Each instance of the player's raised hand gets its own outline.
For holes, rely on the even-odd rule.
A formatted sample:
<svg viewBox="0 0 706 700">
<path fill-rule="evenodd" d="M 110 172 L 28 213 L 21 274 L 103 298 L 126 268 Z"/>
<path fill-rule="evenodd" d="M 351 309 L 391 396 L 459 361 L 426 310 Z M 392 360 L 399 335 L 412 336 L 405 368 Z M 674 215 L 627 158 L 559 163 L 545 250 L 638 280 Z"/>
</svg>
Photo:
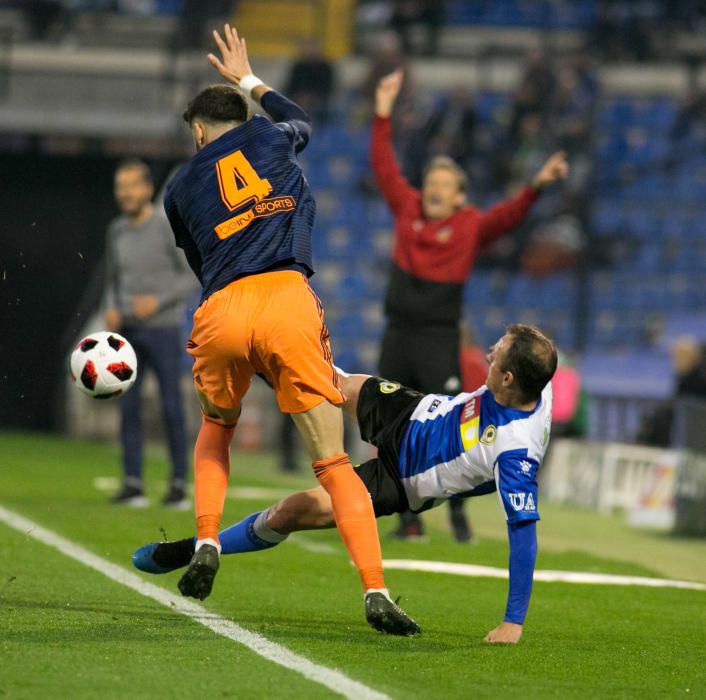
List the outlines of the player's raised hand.
<svg viewBox="0 0 706 700">
<path fill-rule="evenodd" d="M 221 60 L 213 53 L 208 54 L 208 59 L 224 79 L 233 84 L 237 85 L 244 76 L 252 74 L 252 70 L 249 63 L 245 39 L 239 37 L 235 28 L 225 23 L 224 28 L 224 35 L 222 39 L 217 30 L 213 30 L 213 36 L 221 55 Z"/>
<path fill-rule="evenodd" d="M 484 639 L 485 642 L 497 644 L 513 644 L 518 643 L 522 635 L 523 626 L 519 624 L 508 622 L 503 622 L 503 623 L 488 633 Z"/>
<path fill-rule="evenodd" d="M 404 77 L 403 69 L 397 69 L 392 73 L 387 75 L 380 79 L 376 87 L 375 102 L 375 114 L 380 117 L 387 118 L 391 115 L 394 105 L 401 88 Z"/>
<path fill-rule="evenodd" d="M 532 185 L 535 189 L 540 190 L 548 186 L 561 179 L 566 179 L 569 172 L 569 167 L 566 158 L 566 153 L 563 151 L 558 151 L 550 156 L 532 181 Z"/>
</svg>

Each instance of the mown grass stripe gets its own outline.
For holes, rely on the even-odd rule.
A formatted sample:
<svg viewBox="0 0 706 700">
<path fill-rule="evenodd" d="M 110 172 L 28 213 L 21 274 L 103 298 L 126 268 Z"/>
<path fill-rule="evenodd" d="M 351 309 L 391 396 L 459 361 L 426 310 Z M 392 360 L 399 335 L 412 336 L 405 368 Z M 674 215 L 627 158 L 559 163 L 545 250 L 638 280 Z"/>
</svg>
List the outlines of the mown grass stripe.
<svg viewBox="0 0 706 700">
<path fill-rule="evenodd" d="M 348 677 L 340 672 L 315 663 L 270 640 L 210 611 L 198 604 L 145 581 L 134 573 L 95 554 L 73 542 L 21 515 L 0 506 L 0 520 L 10 527 L 54 549 L 134 591 L 194 620 L 222 636 L 241 644 L 268 660 L 298 673 L 310 680 L 324 686 L 350 700 L 391 700 L 388 696 Z"/>
</svg>

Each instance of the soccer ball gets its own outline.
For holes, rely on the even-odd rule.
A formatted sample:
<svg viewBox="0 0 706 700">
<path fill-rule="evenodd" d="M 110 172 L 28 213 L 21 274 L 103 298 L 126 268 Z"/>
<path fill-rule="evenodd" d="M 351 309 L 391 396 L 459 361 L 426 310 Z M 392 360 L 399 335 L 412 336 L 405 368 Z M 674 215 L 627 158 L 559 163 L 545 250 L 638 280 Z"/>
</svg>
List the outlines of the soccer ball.
<svg viewBox="0 0 706 700">
<path fill-rule="evenodd" d="M 71 377 L 78 389 L 92 398 L 101 399 L 115 398 L 129 390 L 137 378 L 137 359 L 133 348 L 125 338 L 116 333 L 102 331 L 88 335 L 80 341 L 72 353 L 70 363 Z"/>
</svg>

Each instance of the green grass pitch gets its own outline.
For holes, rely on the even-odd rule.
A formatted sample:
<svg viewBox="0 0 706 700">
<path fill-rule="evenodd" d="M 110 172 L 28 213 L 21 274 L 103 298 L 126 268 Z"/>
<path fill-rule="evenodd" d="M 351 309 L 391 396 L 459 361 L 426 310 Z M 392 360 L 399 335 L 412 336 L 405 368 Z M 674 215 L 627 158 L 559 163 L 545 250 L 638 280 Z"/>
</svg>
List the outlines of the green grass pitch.
<svg viewBox="0 0 706 700">
<path fill-rule="evenodd" d="M 306 533 L 272 551 L 224 558 L 212 596 L 203 603 L 207 608 L 319 664 L 333 668 L 393 698 L 617 698 L 706 697 L 706 591 L 536 583 L 523 638 L 518 646 L 500 647 L 484 645 L 482 636 L 503 619 L 507 581 L 405 571 L 388 571 L 388 585 L 424 629 L 419 639 L 388 638 L 366 626 L 358 580 L 334 531 Z M 0 523 L 0 698 L 335 698 L 330 690 L 272 662 Z M 193 515 L 155 507 L 139 510 L 112 507 L 93 483 L 97 477 L 118 476 L 116 447 L 35 435 L 0 432 L 0 504 L 128 569 L 132 549 L 159 538 L 162 528 L 171 539 L 192 534 Z M 706 542 L 629 530 L 619 516 L 608 517 L 541 504 L 538 568 L 645 575 L 706 581 Z M 505 566 L 508 555 L 502 518 L 496 498 L 488 495 L 469 504 L 480 543 L 470 547 L 451 542 L 444 508 L 428 514 L 429 544 L 398 543 L 386 537 L 396 524 L 392 518 L 379 521 L 385 558 L 425 559 Z M 234 454 L 231 484 L 296 489 L 314 484 L 312 475 L 283 477 L 274 470 L 272 456 Z M 157 503 L 167 466 L 160 451 L 151 451 L 147 463 L 148 491 Z M 268 505 L 269 501 L 227 500 L 225 524 Z M 145 578 L 174 592 L 179 573 Z"/>
</svg>

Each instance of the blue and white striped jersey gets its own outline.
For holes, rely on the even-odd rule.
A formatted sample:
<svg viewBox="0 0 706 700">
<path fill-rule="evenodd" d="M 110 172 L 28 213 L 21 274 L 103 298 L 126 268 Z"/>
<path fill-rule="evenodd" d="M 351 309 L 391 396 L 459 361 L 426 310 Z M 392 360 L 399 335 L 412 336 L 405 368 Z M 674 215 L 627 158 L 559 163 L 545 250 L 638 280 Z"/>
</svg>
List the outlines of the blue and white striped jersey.
<svg viewBox="0 0 706 700">
<path fill-rule="evenodd" d="M 533 411 L 524 411 L 503 406 L 497 403 L 491 391 L 484 386 L 472 393 L 463 393 L 453 397 L 441 395 L 427 395 L 419 403 L 412 414 L 401 445 L 399 465 L 400 475 L 411 509 L 418 512 L 431 508 L 450 498 L 463 498 L 497 491 L 505 511 L 507 521 L 511 523 L 539 519 L 537 500 L 537 472 L 546 451 L 550 432 L 552 408 L 552 389 L 549 383 Z"/>
</svg>

